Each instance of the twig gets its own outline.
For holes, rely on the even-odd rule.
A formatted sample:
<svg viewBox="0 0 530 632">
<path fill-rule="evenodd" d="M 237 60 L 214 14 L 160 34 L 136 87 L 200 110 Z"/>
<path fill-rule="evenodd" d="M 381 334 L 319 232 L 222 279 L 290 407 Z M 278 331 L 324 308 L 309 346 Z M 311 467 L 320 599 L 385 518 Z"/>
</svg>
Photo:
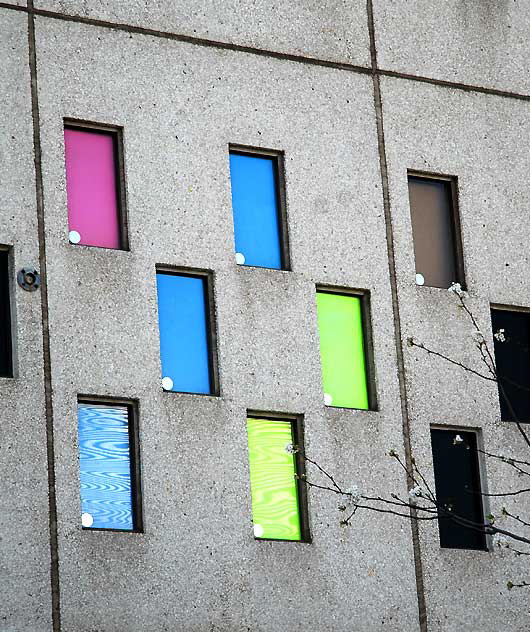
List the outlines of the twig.
<svg viewBox="0 0 530 632">
<path fill-rule="evenodd" d="M 433 355 L 442 359 L 454 365 L 458 366 L 466 371 L 479 377 L 487 381 L 491 381 L 495 382 L 498 381 L 494 378 L 483 374 L 469 367 L 458 361 L 454 360 L 443 354 L 439 352 L 433 350 L 425 346 L 424 343 L 416 343 L 413 338 L 409 338 L 409 346 L 415 346 L 423 350 L 428 354 Z"/>
<path fill-rule="evenodd" d="M 530 527 L 530 523 L 513 514 L 512 514 L 504 508 L 502 510 L 502 514 L 513 519 L 521 524 L 525 526 Z"/>
</svg>

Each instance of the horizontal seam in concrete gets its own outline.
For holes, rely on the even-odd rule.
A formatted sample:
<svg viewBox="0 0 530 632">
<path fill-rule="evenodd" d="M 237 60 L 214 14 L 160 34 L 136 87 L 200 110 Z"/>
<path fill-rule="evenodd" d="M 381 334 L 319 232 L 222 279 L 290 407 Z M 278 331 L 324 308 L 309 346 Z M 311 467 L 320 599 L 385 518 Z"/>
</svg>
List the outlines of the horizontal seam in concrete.
<svg viewBox="0 0 530 632">
<path fill-rule="evenodd" d="M 440 87 L 444 87 L 467 92 L 472 92 L 505 98 L 526 101 L 530 101 L 530 95 L 500 90 L 492 88 L 478 86 L 470 84 L 461 83 L 409 74 L 397 71 L 391 71 L 382 69 L 378 69 L 377 74 L 381 76 L 429 84 Z"/>
<path fill-rule="evenodd" d="M 42 9 L 32 9 L 22 6 L 8 4 L 0 2 L 0 9 L 7 9 L 22 12 L 30 12 L 35 15 L 57 20 L 82 24 L 186 43 L 193 45 L 245 53 L 264 57 L 329 68 L 366 75 L 374 72 L 370 67 L 286 53 L 215 40 L 211 40 L 188 35 L 173 33 L 127 24 L 102 20 L 50 11 Z M 530 102 L 530 94 L 525 94 L 459 82 L 455 82 L 402 72 L 376 68 L 375 73 L 381 76 L 418 82 L 468 92 L 472 92 L 505 98 Z"/>
</svg>

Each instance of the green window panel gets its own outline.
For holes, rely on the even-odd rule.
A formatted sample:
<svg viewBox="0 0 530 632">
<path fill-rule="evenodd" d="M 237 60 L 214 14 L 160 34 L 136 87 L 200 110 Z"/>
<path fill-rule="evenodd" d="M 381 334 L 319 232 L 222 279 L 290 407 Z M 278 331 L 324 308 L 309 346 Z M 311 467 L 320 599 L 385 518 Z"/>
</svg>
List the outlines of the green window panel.
<svg viewBox="0 0 530 632">
<path fill-rule="evenodd" d="M 361 409 L 369 409 L 369 404 L 367 382 L 361 301 L 361 297 L 321 291 L 317 291 L 317 309 L 323 384 L 325 402 L 328 406 Z"/>
<path fill-rule="evenodd" d="M 286 445 L 294 443 L 292 422 L 254 418 L 248 418 L 247 423 L 253 524 L 255 537 L 261 539 L 293 540 L 298 541 L 302 539 L 300 517 L 295 455 L 286 452 Z"/>
</svg>

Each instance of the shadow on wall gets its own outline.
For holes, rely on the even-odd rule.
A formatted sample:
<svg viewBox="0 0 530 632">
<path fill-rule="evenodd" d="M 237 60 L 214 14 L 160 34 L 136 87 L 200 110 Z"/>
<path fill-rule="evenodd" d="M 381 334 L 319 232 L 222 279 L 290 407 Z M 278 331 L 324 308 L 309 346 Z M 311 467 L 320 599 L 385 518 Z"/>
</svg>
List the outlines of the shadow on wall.
<svg viewBox="0 0 530 632">
<path fill-rule="evenodd" d="M 460 0 L 460 6 L 458 10 L 461 15 L 463 25 L 467 28 L 478 28 L 482 30 L 498 30 L 506 25 L 506 18 L 510 12 L 510 8 L 517 8 L 517 4 L 518 0 Z"/>
</svg>

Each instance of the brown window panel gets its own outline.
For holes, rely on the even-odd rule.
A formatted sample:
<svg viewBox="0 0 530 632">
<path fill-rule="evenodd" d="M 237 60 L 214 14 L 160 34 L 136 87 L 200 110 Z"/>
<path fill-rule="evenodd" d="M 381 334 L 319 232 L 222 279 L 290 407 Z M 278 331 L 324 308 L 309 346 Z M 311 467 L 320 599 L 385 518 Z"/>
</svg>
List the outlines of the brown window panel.
<svg viewBox="0 0 530 632">
<path fill-rule="evenodd" d="M 448 289 L 453 282 L 457 282 L 464 286 L 463 262 L 457 206 L 456 180 L 452 178 L 438 177 L 430 177 L 409 173 L 408 181 L 417 281 L 417 284 Z"/>
</svg>

